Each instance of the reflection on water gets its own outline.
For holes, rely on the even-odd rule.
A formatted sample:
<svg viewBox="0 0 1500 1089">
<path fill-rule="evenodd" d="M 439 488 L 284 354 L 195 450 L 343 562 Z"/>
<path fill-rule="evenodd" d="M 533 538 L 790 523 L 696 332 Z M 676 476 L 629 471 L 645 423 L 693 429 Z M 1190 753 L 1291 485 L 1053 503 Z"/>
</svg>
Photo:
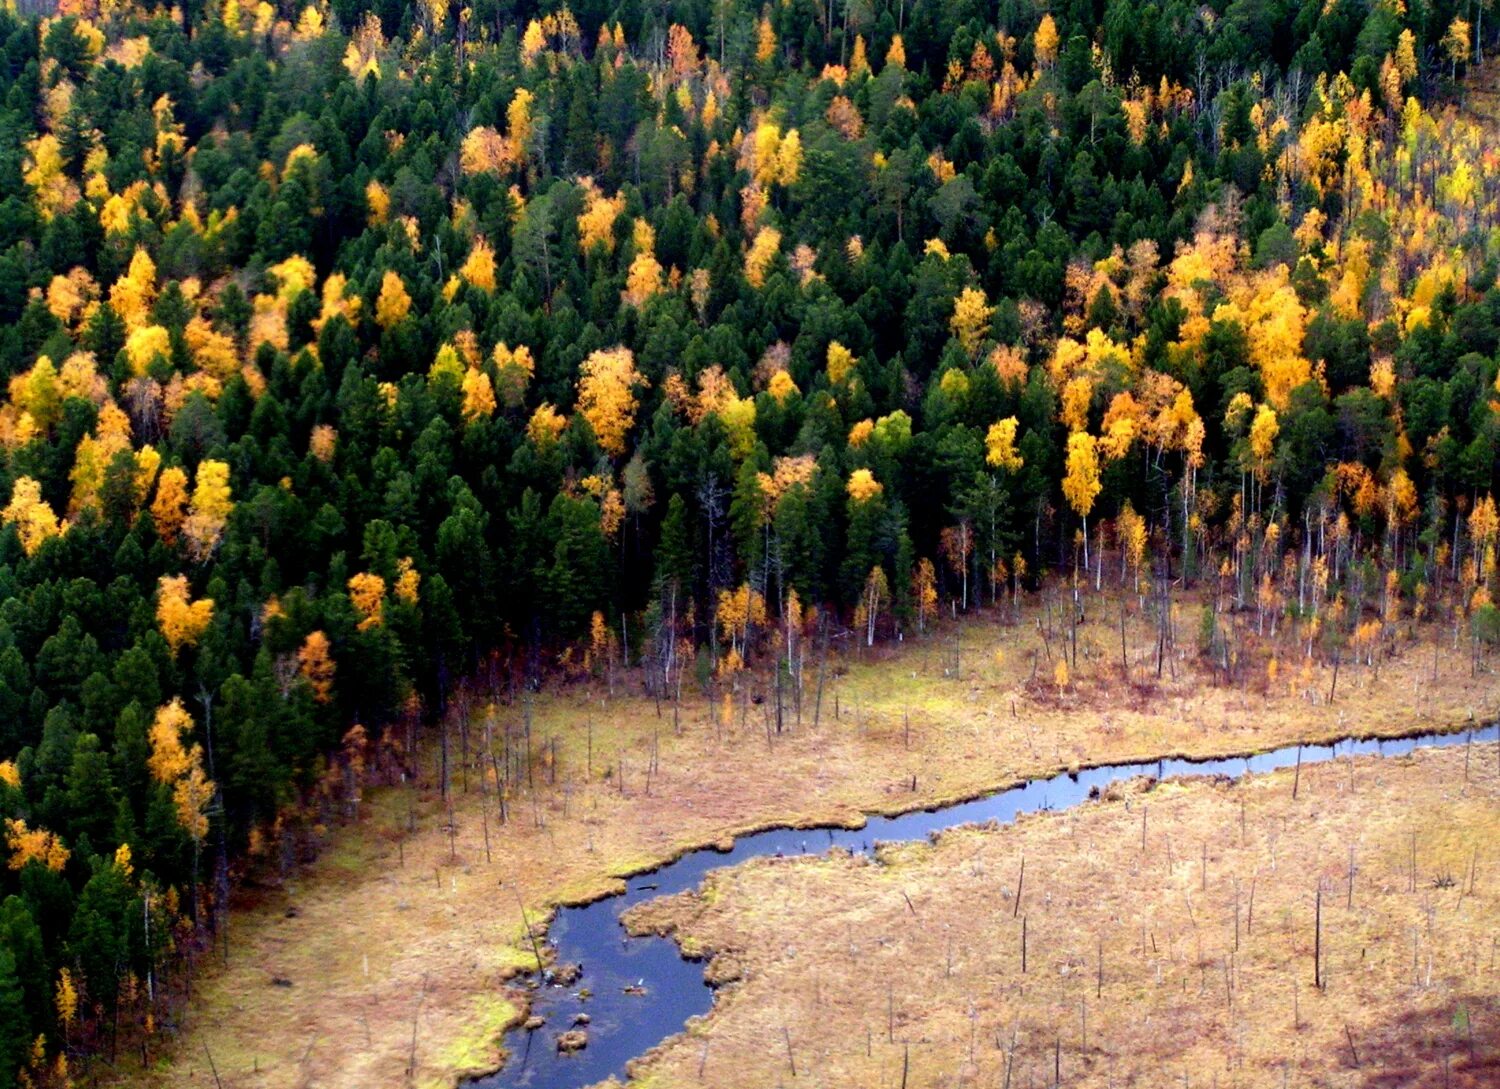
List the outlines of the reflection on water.
<svg viewBox="0 0 1500 1089">
<path fill-rule="evenodd" d="M 1343 740 L 1330 745 L 1293 746 L 1250 757 L 1196 761 L 1178 759 L 1100 767 L 1032 781 L 970 801 L 894 817 L 872 817 L 863 829 L 770 830 L 740 838 L 728 852 L 701 849 L 650 873 L 631 878 L 625 893 L 581 907 L 560 909 L 548 933 L 559 963 L 579 963 L 585 971 L 570 987 L 546 986 L 533 993 L 533 1012 L 547 1019 L 535 1032 L 513 1029 L 503 1041 L 510 1058 L 503 1070 L 471 1083 L 477 1089 L 577 1089 L 623 1073 L 628 1062 L 680 1030 L 688 1018 L 709 1011 L 713 993 L 703 982 L 702 965 L 682 959 L 674 942 L 656 937 L 628 938 L 618 919 L 625 910 L 642 901 L 695 888 L 709 871 L 764 856 L 820 853 L 834 846 L 867 854 L 876 842 L 915 841 L 958 825 L 991 821 L 1005 824 L 1021 813 L 1071 807 L 1113 783 L 1139 776 L 1238 775 L 1293 766 L 1316 763 L 1351 755 L 1400 755 L 1421 747 L 1449 746 L 1496 738 L 1500 730 L 1495 724 L 1466 733 L 1422 736 L 1396 740 Z M 579 1015 L 587 1016 L 588 1047 L 571 1055 L 557 1052 L 557 1036 L 571 1028 Z"/>
</svg>

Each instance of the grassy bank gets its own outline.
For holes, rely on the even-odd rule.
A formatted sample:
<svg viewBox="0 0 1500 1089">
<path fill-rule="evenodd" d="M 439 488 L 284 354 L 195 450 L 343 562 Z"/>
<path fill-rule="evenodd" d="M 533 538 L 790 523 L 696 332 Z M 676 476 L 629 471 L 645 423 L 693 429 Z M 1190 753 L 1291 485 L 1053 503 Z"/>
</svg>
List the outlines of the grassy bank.
<svg viewBox="0 0 1500 1089">
<path fill-rule="evenodd" d="M 811 663 L 802 724 L 767 733 L 764 704 L 740 704 L 725 723 L 716 699 L 684 699 L 676 733 L 670 708 L 639 696 L 634 678 L 570 687 L 536 697 L 532 709 L 533 752 L 557 755 L 511 803 L 509 824 L 498 828 L 493 800 L 479 795 L 477 768 L 450 813 L 435 791 L 435 756 L 425 761 L 425 785 L 372 792 L 357 824 L 333 831 L 322 859 L 298 876 L 262 893 L 233 917 L 229 963 L 206 971 L 172 1052 L 146 1074 L 121 1066 L 116 1079 L 155 1086 L 213 1086 L 210 1053 L 225 1089 L 298 1086 L 445 1085 L 498 1063 L 498 1029 L 523 1006 L 524 993 L 506 982 L 535 961 L 521 923 L 522 907 L 535 927 L 556 904 L 594 898 L 616 887 L 619 876 L 760 825 L 859 821 L 862 812 L 902 810 L 964 797 L 1058 768 L 1176 754 L 1209 756 L 1358 733 L 1390 735 L 1462 724 L 1500 705 L 1498 680 L 1432 639 L 1446 634 L 1421 629 L 1376 668 L 1344 665 L 1330 706 L 1331 669 L 1315 664 L 1286 669 L 1274 685 L 1259 673 L 1238 687 L 1215 687 L 1192 651 L 1169 658 L 1156 681 L 1151 621 L 1133 610 L 1127 621 L 1129 681 L 1121 677 L 1117 605 L 1100 604 L 1079 632 L 1079 665 L 1059 689 L 1037 628 L 1045 612 L 1033 601 L 1011 625 L 980 617 L 899 647 L 843 651 L 828 662 L 821 715 L 813 728 Z M 522 708 L 510 705 L 499 716 L 519 720 Z"/>
<path fill-rule="evenodd" d="M 675 933 L 686 949 L 708 957 L 713 977 L 739 981 L 719 993 L 714 1011 L 635 1068 L 640 1086 L 742 1087 L 795 1083 L 819 1086 L 1052 1086 L 1158 1085 L 1483 1086 L 1500 1078 L 1500 992 L 1494 928 L 1500 916 L 1494 845 L 1500 832 L 1500 785 L 1494 744 L 1381 760 L 1367 758 L 1257 776 L 1235 785 L 1204 781 L 1133 784 L 1096 805 L 1023 819 L 1013 827 L 956 829 L 930 844 L 885 849 L 878 864 L 840 854 L 817 859 L 762 860 L 713 874 L 701 891 L 639 905 L 626 919 L 635 930 Z"/>
</svg>

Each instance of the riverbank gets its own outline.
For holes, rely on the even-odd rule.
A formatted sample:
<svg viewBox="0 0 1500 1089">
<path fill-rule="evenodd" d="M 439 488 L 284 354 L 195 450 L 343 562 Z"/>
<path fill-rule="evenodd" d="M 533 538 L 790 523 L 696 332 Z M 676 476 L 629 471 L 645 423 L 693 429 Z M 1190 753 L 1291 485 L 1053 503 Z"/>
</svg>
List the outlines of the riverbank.
<svg viewBox="0 0 1500 1089">
<path fill-rule="evenodd" d="M 1423 628 L 1378 668 L 1343 666 L 1331 707 L 1329 666 L 1287 667 L 1269 688 L 1262 675 L 1245 687 L 1213 688 L 1196 655 L 1183 650 L 1154 681 L 1154 625 L 1138 612 L 1127 618 L 1132 683 L 1119 678 L 1117 616 L 1104 604 L 1080 630 L 1080 664 L 1062 689 L 1054 685 L 1037 630 L 1043 607 L 1033 601 L 1013 625 L 984 617 L 958 624 L 958 670 L 953 669 L 954 628 L 901 647 L 849 652 L 830 661 L 818 726 L 805 706 L 802 727 L 768 736 L 756 707 L 725 722 L 703 697 L 682 705 L 681 734 L 673 733 L 671 710 L 596 684 L 540 695 L 531 711 L 536 752 L 556 752 L 555 770 L 538 770 L 534 791 L 513 799 L 510 823 L 501 830 L 475 787 L 457 799 L 450 835 L 447 809 L 433 791 L 374 790 L 359 824 L 332 832 L 330 848 L 316 864 L 234 916 L 230 964 L 204 976 L 171 1058 L 147 1073 L 121 1070 L 121 1080 L 169 1086 L 214 1086 L 209 1053 L 224 1087 L 443 1085 L 497 1065 L 499 1030 L 519 1013 L 505 981 L 536 962 L 521 923 L 522 905 L 535 928 L 557 903 L 587 901 L 619 887 L 618 875 L 651 867 L 693 848 L 768 824 L 855 823 L 865 811 L 894 812 L 969 797 L 1011 782 L 1083 764 L 1244 752 L 1356 733 L 1386 736 L 1465 724 L 1500 706 L 1497 678 L 1446 647 L 1447 634 Z"/>
<path fill-rule="evenodd" d="M 626 917 L 635 932 L 670 933 L 726 986 L 711 1013 L 633 1066 L 634 1084 L 649 1088 L 778 1085 L 791 1071 L 814 1085 L 1051 1085 L 1059 1074 L 1067 1085 L 1378 1085 L 1478 1087 L 1500 1077 L 1500 1003 L 1493 932 L 1500 910 L 1492 847 L 1500 833 L 1500 767 L 1494 742 L 1386 758 L 1358 758 L 1252 775 L 1238 781 L 1136 781 L 1076 809 L 943 833 L 934 843 L 884 847 L 877 863 L 850 855 L 759 860 L 711 874 L 701 890 L 639 904 Z"/>
</svg>

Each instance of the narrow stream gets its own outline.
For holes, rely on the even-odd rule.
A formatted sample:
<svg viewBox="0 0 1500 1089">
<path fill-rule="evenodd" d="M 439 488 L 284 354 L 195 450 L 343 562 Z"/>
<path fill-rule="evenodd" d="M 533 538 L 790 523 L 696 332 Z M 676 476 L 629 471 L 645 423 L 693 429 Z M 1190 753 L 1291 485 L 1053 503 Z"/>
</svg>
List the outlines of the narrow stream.
<svg viewBox="0 0 1500 1089">
<path fill-rule="evenodd" d="M 769 830 L 737 839 L 730 850 L 698 849 L 657 870 L 630 878 L 626 892 L 583 906 L 559 910 L 548 932 L 559 964 L 582 964 L 583 976 L 568 987 L 544 986 L 532 993 L 532 1012 L 546 1019 L 538 1030 L 513 1029 L 503 1041 L 510 1060 L 500 1071 L 470 1083 L 473 1089 L 581 1089 L 613 1075 L 624 1078 L 626 1063 L 682 1029 L 688 1017 L 708 1013 L 714 996 L 703 980 L 703 964 L 682 959 L 674 941 L 655 937 L 627 938 L 619 918 L 626 909 L 645 900 L 697 888 L 710 871 L 759 857 L 817 854 L 835 846 L 867 854 L 877 842 L 913 842 L 954 826 L 991 821 L 1006 824 L 1022 813 L 1071 808 L 1115 782 L 1139 776 L 1238 776 L 1293 766 L 1299 758 L 1306 765 L 1354 755 L 1401 755 L 1423 747 L 1451 746 L 1500 737 L 1500 723 L 1465 732 L 1423 735 L 1393 740 L 1344 739 L 1329 745 L 1290 746 L 1254 756 L 1196 761 L 1180 759 L 1105 766 L 1035 780 L 973 800 L 892 817 L 874 816 L 862 829 Z M 587 1047 L 580 1052 L 559 1053 L 556 1040 L 586 1014 Z"/>
</svg>

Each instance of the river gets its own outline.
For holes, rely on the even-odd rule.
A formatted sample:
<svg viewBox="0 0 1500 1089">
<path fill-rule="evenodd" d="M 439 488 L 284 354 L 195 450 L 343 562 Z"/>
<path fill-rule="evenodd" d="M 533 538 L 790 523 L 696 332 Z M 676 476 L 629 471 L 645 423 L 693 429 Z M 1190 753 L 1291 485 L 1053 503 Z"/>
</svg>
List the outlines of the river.
<svg viewBox="0 0 1500 1089">
<path fill-rule="evenodd" d="M 1328 745 L 1290 746 L 1251 756 L 1202 760 L 1177 759 L 1104 766 L 1034 780 L 967 801 L 892 817 L 874 816 L 861 829 L 772 829 L 740 837 L 727 852 L 709 848 L 693 851 L 656 870 L 629 878 L 625 892 L 586 905 L 559 909 L 547 935 L 559 964 L 582 964 L 583 975 L 568 986 L 543 986 L 532 992 L 532 1013 L 545 1018 L 544 1026 L 531 1032 L 519 1027 L 506 1034 L 507 1063 L 500 1071 L 469 1083 L 476 1089 L 581 1089 L 613 1076 L 624 1078 L 627 1063 L 684 1028 L 687 1018 L 710 1011 L 713 991 L 703 982 L 703 964 L 683 959 L 674 941 L 654 936 L 629 938 L 619 920 L 624 910 L 643 901 L 696 888 L 710 871 L 760 857 L 823 853 L 833 846 L 868 854 L 877 842 L 913 842 L 958 825 L 1012 821 L 1018 814 L 1075 807 L 1114 783 L 1140 776 L 1238 776 L 1351 756 L 1404 754 L 1421 747 L 1449 746 L 1498 738 L 1500 724 L 1467 731 L 1384 740 L 1347 738 Z M 573 1027 L 579 1015 L 586 1016 L 587 1047 L 579 1052 L 559 1053 L 557 1036 Z"/>
</svg>

